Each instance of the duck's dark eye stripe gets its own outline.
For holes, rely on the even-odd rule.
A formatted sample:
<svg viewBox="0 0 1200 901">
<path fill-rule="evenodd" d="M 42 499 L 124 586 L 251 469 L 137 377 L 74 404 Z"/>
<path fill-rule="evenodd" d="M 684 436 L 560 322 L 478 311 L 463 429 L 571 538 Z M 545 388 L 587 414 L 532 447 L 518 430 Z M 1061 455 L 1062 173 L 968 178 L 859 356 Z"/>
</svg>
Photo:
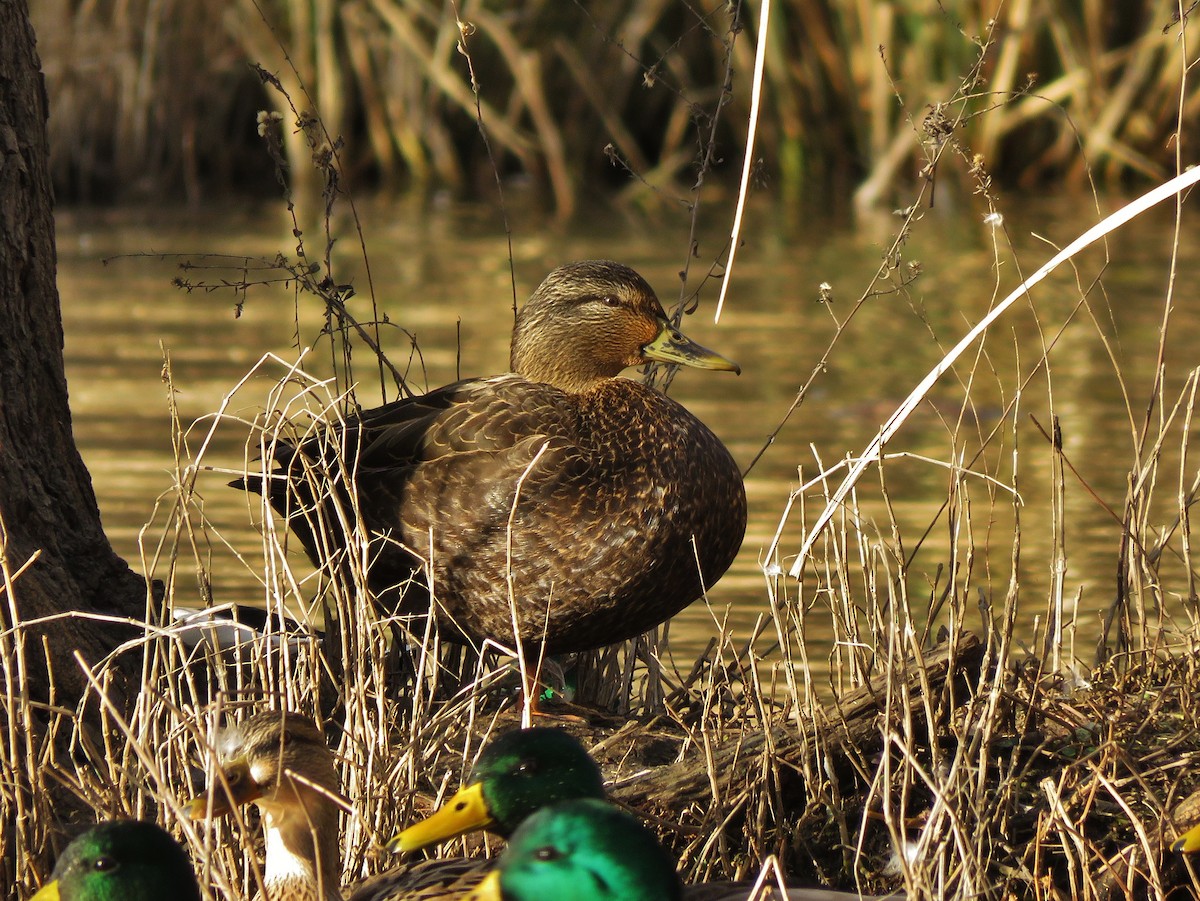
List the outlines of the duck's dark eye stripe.
<svg viewBox="0 0 1200 901">
<path fill-rule="evenodd" d="M 247 746 L 243 750 L 243 756 L 250 758 L 261 758 L 270 754 L 278 755 L 280 751 L 280 743 L 277 737 L 268 741 L 262 742 Z"/>
<path fill-rule="evenodd" d="M 246 758 L 260 759 L 279 756 L 283 747 L 292 748 L 311 747 L 316 744 L 307 736 L 285 732 L 281 739 L 280 735 L 268 736 L 264 740 L 248 746 L 242 751 Z"/>
</svg>

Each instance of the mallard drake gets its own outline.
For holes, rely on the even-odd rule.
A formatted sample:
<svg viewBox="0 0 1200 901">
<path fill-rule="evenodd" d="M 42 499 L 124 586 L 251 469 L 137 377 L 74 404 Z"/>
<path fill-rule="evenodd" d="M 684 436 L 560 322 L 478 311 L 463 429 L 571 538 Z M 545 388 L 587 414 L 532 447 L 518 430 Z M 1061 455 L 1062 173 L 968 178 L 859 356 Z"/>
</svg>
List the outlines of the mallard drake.
<svg viewBox="0 0 1200 901">
<path fill-rule="evenodd" d="M 614 901 L 746 901 L 753 887 L 751 883 L 707 883 L 683 887 L 673 862 L 653 833 L 630 814 L 602 800 L 576 799 L 545 807 L 523 821 L 495 866 L 468 898 L 478 901 Z M 776 888 L 769 888 L 755 896 L 765 901 L 784 897 L 790 901 L 870 901 L 863 895 L 824 889 L 788 889 L 785 897 Z"/>
<path fill-rule="evenodd" d="M 342 901 L 338 815 L 340 784 L 333 756 L 323 735 L 312 720 L 299 714 L 274 711 L 254 715 L 220 733 L 216 743 L 219 771 L 208 791 L 191 802 L 188 813 L 194 819 L 226 815 L 237 807 L 253 802 L 262 813 L 266 851 L 263 873 L 264 894 L 255 895 L 257 901 Z M 352 901 L 395 901 L 409 899 L 462 897 L 478 880 L 486 867 L 479 861 L 424 861 L 377 876 L 350 891 Z"/>
<path fill-rule="evenodd" d="M 190 861 L 181 846 L 165 831 L 153 823 L 135 820 L 116 820 L 100 824 L 79 835 L 67 847 L 57 861 L 50 881 L 33 896 L 33 901 L 162 901 L 200 901 L 200 893 Z"/>
<path fill-rule="evenodd" d="M 632 816 L 607 802 L 594 799 L 575 799 L 541 809 L 522 824 L 492 870 L 469 897 L 475 901 L 538 901 L 550 898 L 563 901 L 677 901 L 682 898 L 682 886 L 674 863 L 652 832 Z"/>
<path fill-rule="evenodd" d="M 682 405 L 650 387 L 618 376 L 629 367 L 652 361 L 738 372 L 737 365 L 691 341 L 669 322 L 651 286 L 632 269 L 611 261 L 582 261 L 554 269 L 517 315 L 511 343 L 511 373 L 462 381 L 360 413 L 334 429 L 296 444 L 276 447 L 276 472 L 232 483 L 262 493 L 287 521 L 317 566 L 335 551 L 355 546 L 336 525 L 356 518 L 336 515 L 331 499 L 346 508 L 352 493 L 359 524 L 370 537 L 369 588 L 400 614 L 426 612 L 431 589 L 442 635 L 479 646 L 486 638 L 513 645 L 515 601 L 518 639 L 525 647 L 556 654 L 590 649 L 630 638 L 660 624 L 697 598 L 727 570 L 741 545 L 746 525 L 746 499 L 738 466 L 720 440 Z"/>
<path fill-rule="evenodd" d="M 507 732 L 490 741 L 481 752 L 464 786 L 428 818 L 406 829 L 389 842 L 388 848 L 398 852 L 414 851 L 474 830 L 485 829 L 507 838 L 531 813 L 562 800 L 578 798 L 605 798 L 601 770 L 577 739 L 563 730 L 541 727 Z"/>
</svg>

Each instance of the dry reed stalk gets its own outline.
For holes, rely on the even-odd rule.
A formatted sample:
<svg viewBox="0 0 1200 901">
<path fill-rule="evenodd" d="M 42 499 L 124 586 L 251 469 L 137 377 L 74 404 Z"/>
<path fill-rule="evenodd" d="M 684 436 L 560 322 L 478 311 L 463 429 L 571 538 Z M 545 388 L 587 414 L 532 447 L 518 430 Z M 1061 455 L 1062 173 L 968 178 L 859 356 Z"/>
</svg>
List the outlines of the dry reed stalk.
<svg viewBox="0 0 1200 901">
<path fill-rule="evenodd" d="M 593 741 L 622 797 L 668 798 L 662 831 L 693 878 L 753 875 L 767 858 L 805 879 L 891 888 L 902 885 L 911 897 L 1117 898 L 1127 885 L 1155 899 L 1187 878 L 1163 852 L 1166 816 L 1200 754 L 1189 516 L 1197 480 L 1187 471 L 1196 380 L 1193 373 L 1169 405 L 1165 379 L 1156 378 L 1131 424 L 1130 487 L 1123 517 L 1123 566 L 1114 616 L 1123 629 L 1107 665 L 1086 667 L 1074 658 L 1064 578 L 1042 599 L 1022 599 L 1017 565 L 1042 531 L 1050 536 L 1047 561 L 1066 573 L 1070 546 L 1070 444 L 1052 442 L 1048 474 L 1021 475 L 1019 464 L 1033 456 L 1018 434 L 1018 419 L 1035 406 L 1029 386 L 1036 372 L 1063 385 L 1065 365 L 1051 362 L 1063 325 L 1041 337 L 1033 360 L 1014 347 L 1011 375 L 998 365 L 999 342 L 964 356 L 956 369 L 957 410 L 942 418 L 944 446 L 937 456 L 881 446 L 820 472 L 790 498 L 763 566 L 768 618 L 748 641 L 717 615 L 711 648 L 683 674 L 669 666 L 669 636 L 601 654 L 591 671 L 639 724 L 611 726 Z M 109 659 L 83 667 L 92 688 L 76 709 L 33 707 L 16 691 L 29 653 L 19 615 L 19 575 L 5 562 L 8 626 L 0 635 L 3 731 L 1 814 L 20 828 L 3 831 L 4 861 L 19 860 L 13 881 L 26 893 L 50 862 L 13 856 L 41 845 L 54 824 L 45 786 L 52 782 L 98 812 L 155 815 L 202 854 L 204 885 L 235 892 L 256 882 L 251 832 L 243 822 L 198 831 L 178 815 L 197 758 L 208 764 L 210 727 L 241 708 L 286 707 L 325 717 L 336 744 L 344 790 L 359 803 L 344 819 L 343 863 L 347 874 L 377 870 L 376 842 L 459 784 L 487 734 L 505 722 L 490 699 L 504 675 L 483 658 L 455 661 L 440 644 L 435 623 L 380 617 L 366 590 L 367 547 L 358 532 L 351 471 L 344 500 L 328 493 L 328 473 L 313 470 L 313 484 L 326 491 L 315 511 L 348 540 L 314 573 L 290 554 L 287 528 L 267 503 L 247 507 L 263 526 L 262 554 L 243 553 L 268 609 L 326 623 L 326 635 L 287 636 L 272 624 L 265 635 L 221 652 L 190 647 L 153 598 L 139 636 Z M 329 242 L 323 267 L 308 282 L 299 262 L 287 271 L 330 306 L 332 380 L 305 377 L 298 361 L 264 360 L 256 370 L 277 376 L 243 463 L 267 474 L 277 445 L 319 435 L 333 459 L 343 453 L 335 425 L 348 407 L 345 338 L 380 343 L 330 287 Z M 209 459 L 216 429 L 246 430 L 247 422 L 226 412 L 243 406 L 249 375 L 195 433 L 179 426 L 175 483 L 145 534 L 147 574 L 162 577 L 167 609 L 184 593 L 181 576 L 189 568 L 207 585 L 205 542 L 221 535 L 205 518 L 197 476 L 222 467 Z M 793 409 L 867 306 L 885 291 L 919 288 L 903 254 L 928 193 L 921 187 L 873 280 L 848 312 L 834 311 L 838 328 Z M 932 464 L 945 480 L 945 504 L 914 529 L 903 514 L 902 470 Z M 957 138 L 934 144 L 929 169 L 958 166 L 993 215 L 1000 213 L 987 172 Z M 813 675 L 809 630 L 815 618 L 833 625 L 828 684 Z M 140 660 L 140 693 L 127 699 L 113 675 L 126 654 Z M 1177 549 L 1187 597 L 1173 604 L 1163 566 Z M 990 429 L 981 412 L 993 380 L 1005 399 L 999 424 Z M 1052 515 L 1045 524 L 1021 514 L 1022 496 L 1046 495 Z M 859 470 L 874 462 L 879 480 L 833 480 L 839 467 Z M 1029 651 L 1018 641 L 1019 625 L 1046 609 Z M 1164 302 L 1159 357 L 1164 370 L 1172 294 Z M 798 546 L 804 579 L 788 579 L 783 569 Z M 1104 54 L 1099 36 L 1087 29 L 1081 39 L 1094 60 Z M 1008 233 L 993 231 L 993 262 L 999 269 Z M 1167 448 L 1180 445 L 1180 473 L 1167 477 Z M 972 115 L 964 101 L 948 120 L 954 133 Z M 1064 407 L 1059 387 L 1044 397 L 1052 418 Z M 808 493 L 816 486 L 826 513 L 810 516 Z M 1178 529 L 1156 529 L 1163 508 L 1177 515 Z M 400 643 L 411 647 L 409 670 L 396 665 Z M 987 521 L 1012 508 L 1009 532 Z M 1083 306 L 1092 287 L 1082 278 L 1075 289 Z M 796 544 L 784 524 L 800 520 Z M 956 96 L 974 91 L 973 73 Z"/>
<path fill-rule="evenodd" d="M 432 37 L 426 38 L 423 34 L 419 16 L 411 12 L 412 3 L 389 0 L 371 0 L 371 5 L 391 34 L 412 54 L 428 82 L 448 100 L 469 116 L 474 117 L 477 102 L 482 109 L 492 138 L 501 146 L 521 160 L 527 169 L 532 169 L 531 142 L 503 115 L 489 102 L 474 95 L 469 84 L 456 75 L 450 65 L 457 50 L 460 32 L 458 24 L 446 17 L 434 17 L 438 24 Z"/>
<path fill-rule="evenodd" d="M 255 102 L 285 108 L 255 85 L 244 64 L 257 63 L 278 78 L 305 113 L 317 112 L 330 128 L 331 144 L 344 137 L 356 149 L 349 169 L 370 172 L 385 184 L 471 186 L 487 169 L 468 124 L 481 107 L 503 156 L 546 187 L 561 216 L 578 206 L 582 189 L 607 174 L 606 144 L 613 143 L 636 176 L 625 194 L 642 204 L 654 197 L 639 186 L 687 182 L 687 166 L 696 158 L 691 120 L 729 99 L 733 110 L 718 132 L 723 145 L 741 144 L 752 97 L 739 80 L 724 83 L 723 69 L 750 72 L 756 49 L 753 34 L 738 44 L 743 5 L 702 10 L 666 0 L 651 3 L 527 4 L 517 14 L 496 16 L 481 4 L 466 2 L 457 13 L 431 0 L 373 0 L 361 3 L 289 0 L 275 5 L 137 2 L 120 5 L 35 3 L 52 97 L 55 170 L 64 193 L 85 198 L 106 192 L 161 196 L 164 185 L 193 199 L 243 183 L 236 171 L 252 141 L 247 119 Z M 1170 166 L 1167 137 L 1179 106 L 1196 106 L 1196 90 L 1181 77 L 1187 66 L 1175 0 L 1151 0 L 1106 8 L 1094 3 L 1048 11 L 1027 3 L 971 2 L 952 11 L 913 0 L 849 4 L 807 0 L 780 8 L 765 50 L 763 160 L 786 198 L 800 198 L 826 184 L 848 187 L 865 179 L 862 203 L 884 203 L 907 192 L 924 140 L 906 112 L 944 102 L 961 81 L 962 138 L 1011 182 L 1031 185 L 1062 178 L 1078 190 L 1092 174 L 1114 183 L 1131 175 L 1161 179 Z M 289 128 L 282 138 L 293 173 L 315 194 L 306 136 Z M 476 72 L 464 68 L 458 48 L 465 40 L 477 60 Z M 978 78 L 958 80 L 975 59 Z M 969 189 L 971 178 L 947 175 Z"/>
</svg>

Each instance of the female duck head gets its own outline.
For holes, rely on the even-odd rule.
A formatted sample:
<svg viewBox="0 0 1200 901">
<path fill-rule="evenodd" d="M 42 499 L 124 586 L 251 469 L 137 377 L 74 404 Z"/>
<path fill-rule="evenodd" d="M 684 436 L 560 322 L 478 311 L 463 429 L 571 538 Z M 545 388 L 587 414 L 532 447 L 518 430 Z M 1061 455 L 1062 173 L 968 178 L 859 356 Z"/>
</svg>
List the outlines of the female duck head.
<svg viewBox="0 0 1200 901">
<path fill-rule="evenodd" d="M 579 261 L 556 268 L 547 276 L 519 313 L 512 335 L 511 369 L 532 381 L 548 383 L 567 391 L 579 392 L 616 376 L 626 368 L 655 360 L 700 368 L 741 372 L 735 363 L 691 341 L 670 323 L 652 288 L 636 271 L 613 261 Z"/>
<path fill-rule="evenodd" d="M 234 808 L 253 802 L 263 814 L 266 843 L 266 857 L 263 874 L 268 897 L 286 897 L 340 899 L 340 865 L 338 811 L 339 778 L 326 740 L 313 721 L 299 714 L 273 711 L 252 716 L 240 724 L 221 731 L 217 744 L 219 772 L 208 792 L 191 802 L 189 812 L 193 819 L 230 814 Z"/>
<path fill-rule="evenodd" d="M 200 901 L 200 894 L 190 861 L 181 847 L 170 835 L 153 823 L 134 820 L 115 820 L 95 826 L 72 841 L 58 859 L 50 882 L 34 895 L 34 901 L 159 901 L 168 898 L 178 901 Z"/>
</svg>

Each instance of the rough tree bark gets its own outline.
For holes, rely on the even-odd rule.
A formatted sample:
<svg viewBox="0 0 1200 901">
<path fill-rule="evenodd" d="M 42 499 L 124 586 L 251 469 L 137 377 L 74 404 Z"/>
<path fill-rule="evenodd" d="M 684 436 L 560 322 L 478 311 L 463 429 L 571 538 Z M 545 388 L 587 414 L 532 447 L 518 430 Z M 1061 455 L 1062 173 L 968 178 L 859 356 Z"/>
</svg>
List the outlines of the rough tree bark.
<svg viewBox="0 0 1200 901">
<path fill-rule="evenodd" d="M 47 97 L 26 0 L 0 0 L 0 549 L 8 575 L 38 556 L 8 588 L 12 594 L 0 598 L 0 616 L 9 628 L 15 615 L 21 622 L 71 610 L 141 618 L 145 613 L 145 584 L 113 550 L 104 533 L 91 480 L 74 442 L 63 358 L 63 332 L 56 282 L 56 253 L 47 136 Z M 43 638 L 50 651 L 59 703 L 71 703 L 82 687 L 81 674 L 71 655 L 77 650 L 94 662 L 129 634 L 118 626 L 82 619 L 61 619 L 25 632 L 27 656 L 36 674 L 27 688 L 36 696 L 45 696 L 45 674 L 39 663 Z"/>
</svg>

